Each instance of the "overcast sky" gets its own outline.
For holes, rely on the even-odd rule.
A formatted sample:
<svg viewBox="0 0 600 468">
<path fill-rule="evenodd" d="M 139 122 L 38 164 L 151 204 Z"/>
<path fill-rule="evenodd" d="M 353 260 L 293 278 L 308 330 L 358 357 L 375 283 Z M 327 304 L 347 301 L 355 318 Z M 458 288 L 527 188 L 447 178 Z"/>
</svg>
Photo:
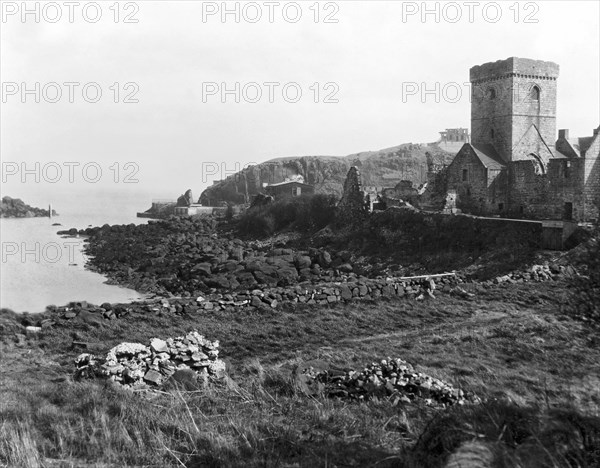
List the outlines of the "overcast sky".
<svg viewBox="0 0 600 468">
<path fill-rule="evenodd" d="M 599 2 L 553 1 L 523 2 L 426 2 L 430 13 L 423 17 L 422 2 L 371 1 L 307 2 L 253 2 L 226 2 L 232 12 L 222 18 L 222 2 L 178 1 L 120 2 L 99 2 L 99 8 L 84 1 L 71 8 L 63 2 L 26 2 L 33 12 L 22 17 L 21 2 L 2 2 L 0 74 L 3 85 L 0 146 L 6 181 L 2 194 L 23 194 L 31 184 L 24 184 L 7 162 L 19 164 L 80 162 L 74 169 L 75 184 L 69 184 L 67 166 L 57 184 L 48 183 L 44 178 L 56 178 L 51 165 L 35 189 L 138 190 L 161 196 L 176 196 L 191 187 L 197 197 L 203 188 L 245 164 L 283 156 L 318 155 L 342 155 L 412 142 L 434 142 L 443 128 L 469 127 L 469 67 L 513 56 L 553 61 L 560 65 L 557 128 L 570 128 L 572 136 L 588 136 L 599 123 L 600 17 Z M 39 104 L 35 92 L 22 96 L 23 85 L 32 90 L 40 83 Z M 99 183 L 91 184 L 96 166 L 103 170 Z M 81 172 L 82 165 L 93 163 L 85 181 Z M 239 82 L 239 91 L 222 96 L 223 84 L 232 91 Z M 123 185 L 126 174 L 139 183 Z M 95 100 L 97 88 L 103 92 L 97 103 L 86 102 Z M 423 86 L 434 92 L 422 96 Z"/>
</svg>

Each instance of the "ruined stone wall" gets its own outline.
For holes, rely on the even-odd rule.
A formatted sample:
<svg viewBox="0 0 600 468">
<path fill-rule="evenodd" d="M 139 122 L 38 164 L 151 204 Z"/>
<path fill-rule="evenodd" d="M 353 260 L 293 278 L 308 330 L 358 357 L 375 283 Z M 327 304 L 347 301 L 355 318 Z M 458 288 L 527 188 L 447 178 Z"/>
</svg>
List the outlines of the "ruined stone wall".
<svg viewBox="0 0 600 468">
<path fill-rule="evenodd" d="M 597 135 L 595 139 L 586 152 L 583 174 L 584 184 L 583 189 L 584 217 L 586 221 L 592 221 L 600 219 L 600 139 Z"/>
<path fill-rule="evenodd" d="M 365 206 L 365 196 L 362 185 L 360 174 L 356 166 L 352 166 L 348 172 L 344 185 L 342 197 L 337 207 L 336 219 L 343 223 L 352 223 L 363 219 L 367 213 Z"/>
<path fill-rule="evenodd" d="M 510 188 L 508 213 L 532 219 L 563 219 L 565 215 L 565 203 L 572 203 L 572 220 L 580 221 L 584 219 L 584 203 L 583 190 L 585 161 L 581 159 L 554 159 L 549 162 L 546 175 L 536 173 L 534 164 L 530 161 L 517 161 L 511 164 L 509 171 L 509 178 Z"/>
</svg>

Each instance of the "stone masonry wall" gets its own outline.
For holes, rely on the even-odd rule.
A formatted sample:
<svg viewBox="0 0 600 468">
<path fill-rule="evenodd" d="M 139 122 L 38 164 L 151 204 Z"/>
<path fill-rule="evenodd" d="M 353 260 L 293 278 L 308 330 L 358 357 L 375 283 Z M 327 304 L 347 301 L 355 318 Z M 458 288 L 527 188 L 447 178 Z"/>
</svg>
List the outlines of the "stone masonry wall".
<svg viewBox="0 0 600 468">
<path fill-rule="evenodd" d="M 363 219 L 367 214 L 364 201 L 364 195 L 360 173 L 356 166 L 352 166 L 348 172 L 346 179 L 344 183 L 343 192 L 342 196 L 337 208 L 337 219 L 344 223 L 351 223 Z"/>
<path fill-rule="evenodd" d="M 457 208 L 463 211 L 476 214 L 480 214 L 485 213 L 488 209 L 488 200 L 487 171 L 479 159 L 469 149 L 465 149 L 458 153 L 452 164 L 448 168 L 448 188 L 456 190 L 457 196 Z M 466 169 L 466 180 L 463 180 L 463 174 Z"/>
<path fill-rule="evenodd" d="M 463 211 L 469 213 L 483 215 L 500 213 L 499 206 L 507 207 L 506 190 L 506 171 L 498 169 L 489 169 L 484 166 L 479 159 L 468 147 L 458 153 L 456 158 L 448 168 L 448 188 L 456 190 L 457 194 L 457 207 Z M 463 170 L 467 170 L 467 180 L 463 180 Z"/>
<path fill-rule="evenodd" d="M 584 173 L 584 188 L 583 199 L 585 215 L 584 216 L 586 221 L 592 221 L 600 219 L 600 138 L 597 136 L 588 150 L 586 151 Z"/>
<path fill-rule="evenodd" d="M 509 174 L 511 188 L 509 196 L 509 212 L 513 214 L 519 214 L 531 219 L 563 219 L 565 212 L 565 203 L 573 203 L 572 219 L 578 221 L 583 220 L 584 216 L 583 194 L 581 188 L 583 184 L 585 160 L 581 159 L 555 159 L 550 161 L 546 175 L 536 174 L 533 162 L 529 161 L 518 161 L 511 164 Z"/>
<path fill-rule="evenodd" d="M 492 144 L 506 161 L 512 160 L 511 150 L 533 123 L 537 126 L 543 138 L 548 142 L 554 142 L 556 129 L 556 82 L 559 71 L 559 66 L 551 62 L 514 58 L 473 67 L 470 71 L 470 79 L 472 86 L 471 125 L 472 139 L 473 144 Z M 534 85 L 540 89 L 540 101 L 531 99 L 530 94 Z"/>
</svg>

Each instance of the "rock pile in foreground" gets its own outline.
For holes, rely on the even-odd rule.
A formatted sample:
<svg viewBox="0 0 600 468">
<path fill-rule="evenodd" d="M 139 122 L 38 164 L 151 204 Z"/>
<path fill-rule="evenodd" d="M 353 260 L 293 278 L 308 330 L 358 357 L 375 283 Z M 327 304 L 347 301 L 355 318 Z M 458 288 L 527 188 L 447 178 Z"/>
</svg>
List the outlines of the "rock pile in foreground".
<svg viewBox="0 0 600 468">
<path fill-rule="evenodd" d="M 158 386 L 162 384 L 178 370 L 192 370 L 201 378 L 215 377 L 219 378 L 223 376 L 225 371 L 225 363 L 218 358 L 219 341 L 209 341 L 197 332 L 193 331 L 182 336 L 165 340 L 157 338 L 152 339 L 149 346 L 138 343 L 121 343 L 110 350 L 104 359 L 90 354 L 82 354 L 76 358 L 77 376 L 82 377 L 104 376 L 124 386 L 138 388 L 148 386 Z"/>
<path fill-rule="evenodd" d="M 448 406 L 457 404 L 462 405 L 470 401 L 477 402 L 479 398 L 472 396 L 467 396 L 461 389 L 456 389 L 446 382 L 415 371 L 412 365 L 400 359 L 388 359 L 376 363 L 372 363 L 359 372 L 353 370 L 338 374 L 327 371 L 316 372 L 312 367 L 304 371 L 305 376 L 310 380 L 323 384 L 327 395 L 337 397 L 364 400 L 374 397 L 386 397 L 392 399 L 395 403 L 399 401 L 410 402 L 417 398 L 422 398 L 426 404 Z"/>
</svg>

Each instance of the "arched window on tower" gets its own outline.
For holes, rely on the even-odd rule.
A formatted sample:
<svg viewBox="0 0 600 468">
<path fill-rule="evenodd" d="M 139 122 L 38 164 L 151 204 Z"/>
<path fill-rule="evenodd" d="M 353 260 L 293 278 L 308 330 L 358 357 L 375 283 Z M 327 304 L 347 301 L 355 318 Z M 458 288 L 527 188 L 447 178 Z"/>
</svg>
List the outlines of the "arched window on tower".
<svg viewBox="0 0 600 468">
<path fill-rule="evenodd" d="M 534 85 L 531 90 L 530 92 L 530 96 L 531 100 L 535 101 L 539 101 L 540 99 L 540 88 L 536 85 Z"/>
<path fill-rule="evenodd" d="M 495 88 L 491 87 L 488 89 L 487 95 L 488 93 L 488 98 L 491 100 L 496 99 L 496 92 Z"/>
</svg>

